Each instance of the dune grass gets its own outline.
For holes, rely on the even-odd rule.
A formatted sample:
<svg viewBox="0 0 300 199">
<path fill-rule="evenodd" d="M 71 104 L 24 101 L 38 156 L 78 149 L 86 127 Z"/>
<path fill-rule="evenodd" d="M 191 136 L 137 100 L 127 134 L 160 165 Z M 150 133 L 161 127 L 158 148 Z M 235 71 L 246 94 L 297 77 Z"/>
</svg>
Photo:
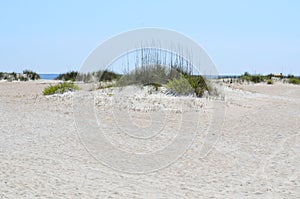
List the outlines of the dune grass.
<svg viewBox="0 0 300 199">
<path fill-rule="evenodd" d="M 123 76 L 117 83 L 117 86 L 137 85 L 142 85 L 144 86 L 149 85 L 153 86 L 157 91 L 159 87 L 165 87 L 175 95 L 194 95 L 194 94 L 198 97 L 202 97 L 205 91 L 209 91 L 207 92 L 210 93 L 210 89 L 206 84 L 204 77 L 200 75 L 193 75 L 189 73 L 178 68 L 172 67 L 171 69 L 163 66 L 155 64 L 156 65 L 152 65 L 140 67 Z"/>
<path fill-rule="evenodd" d="M 293 77 L 289 79 L 289 83 L 299 85 L 300 83 L 300 79 Z"/>
<path fill-rule="evenodd" d="M 192 88 L 189 82 L 184 76 L 183 74 L 179 74 L 181 75 L 172 79 L 166 84 L 166 88 L 174 92 L 179 95 L 189 95 L 194 93 Z"/>
<path fill-rule="evenodd" d="M 75 81 L 78 74 L 78 72 L 76 71 L 71 71 L 69 72 L 60 74 L 60 75 L 55 78 L 55 80 L 59 80 L 70 81 Z"/>
<path fill-rule="evenodd" d="M 244 74 L 240 76 L 240 79 L 244 81 L 256 83 L 258 83 L 266 81 L 268 79 L 270 79 L 266 76 L 265 76 L 258 74 L 253 75 L 247 72 L 244 73 Z"/>
<path fill-rule="evenodd" d="M 78 85 L 77 87 L 73 82 L 62 82 L 64 83 L 60 83 L 53 85 L 51 85 L 47 87 L 43 90 L 43 95 L 50 95 L 60 93 L 64 93 L 68 91 L 80 90 L 79 89 Z"/>
<path fill-rule="evenodd" d="M 59 76 L 55 78 L 55 80 L 74 81 L 92 82 L 96 81 L 95 80 L 99 82 L 102 81 L 110 81 L 119 79 L 122 76 L 118 74 L 108 70 L 101 71 L 100 69 L 100 71 L 88 73 L 83 74 L 76 71 L 72 71 L 65 73 L 60 74 Z"/>
</svg>

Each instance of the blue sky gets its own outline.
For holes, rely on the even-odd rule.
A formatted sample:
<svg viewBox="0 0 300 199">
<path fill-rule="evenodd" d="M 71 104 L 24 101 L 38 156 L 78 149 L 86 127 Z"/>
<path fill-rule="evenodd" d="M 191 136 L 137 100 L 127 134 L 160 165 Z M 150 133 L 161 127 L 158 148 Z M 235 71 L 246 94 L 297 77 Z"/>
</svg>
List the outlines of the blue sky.
<svg viewBox="0 0 300 199">
<path fill-rule="evenodd" d="M 40 73 L 57 73 L 78 70 L 85 59 L 91 51 L 104 41 L 112 36 L 122 32 L 138 28 L 149 27 L 155 27 L 171 29 L 190 37 L 203 47 L 214 61 L 220 74 L 240 74 L 246 71 L 253 73 L 291 73 L 300 75 L 300 1 L 284 0 L 280 1 L 272 0 L 260 1 L 256 0 L 242 1 L 235 0 L 218 1 L 214 0 L 208 1 L 142 0 L 112 1 L 65 1 L 61 0 L 45 1 L 35 1 L 31 0 L 23 1 L 12 0 L 0 2 L 0 71 L 15 71 L 20 72 L 24 69 L 31 69 Z"/>
</svg>

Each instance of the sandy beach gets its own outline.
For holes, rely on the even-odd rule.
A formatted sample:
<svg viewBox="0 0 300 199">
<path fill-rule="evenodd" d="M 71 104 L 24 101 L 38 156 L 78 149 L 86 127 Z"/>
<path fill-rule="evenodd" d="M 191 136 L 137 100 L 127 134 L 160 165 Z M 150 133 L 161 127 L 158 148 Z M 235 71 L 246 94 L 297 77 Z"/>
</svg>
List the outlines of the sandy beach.
<svg viewBox="0 0 300 199">
<path fill-rule="evenodd" d="M 164 96 L 149 90 L 135 94 L 139 97 L 120 102 L 115 101 L 112 105 L 110 99 L 117 95 L 111 90 L 96 91 L 98 97 L 95 101 L 95 109 L 96 117 L 101 121 L 105 121 L 103 129 L 106 136 L 115 147 L 133 152 L 146 153 L 158 149 L 163 145 L 168 145 L 176 135 L 168 134 L 179 122 L 184 110 L 177 107 L 188 107 L 196 113 L 198 118 L 191 116 L 190 121 L 200 121 L 194 142 L 182 156 L 167 167 L 149 173 L 133 174 L 115 170 L 97 160 L 86 147 L 83 143 L 75 123 L 73 104 L 74 93 L 51 96 L 42 96 L 42 90 L 52 82 L 39 80 L 27 82 L 0 82 L 0 198 L 300 198 L 300 86 L 276 82 L 272 85 L 262 84 L 229 84 L 225 86 L 225 111 L 223 127 L 213 148 L 204 156 L 200 155 L 207 127 L 211 118 L 211 113 L 214 108 L 212 99 L 200 98 Z M 128 114 L 139 126 L 148 125 L 144 112 L 150 113 L 158 119 L 162 109 L 168 114 L 167 118 L 171 121 L 163 122 L 159 119 L 153 122 L 159 126 L 165 124 L 166 131 L 150 140 L 141 142 L 127 136 L 110 125 L 114 120 L 107 114 L 101 114 L 114 110 L 116 114 L 120 109 L 128 109 Z M 115 105 L 119 105 L 117 110 Z"/>
</svg>

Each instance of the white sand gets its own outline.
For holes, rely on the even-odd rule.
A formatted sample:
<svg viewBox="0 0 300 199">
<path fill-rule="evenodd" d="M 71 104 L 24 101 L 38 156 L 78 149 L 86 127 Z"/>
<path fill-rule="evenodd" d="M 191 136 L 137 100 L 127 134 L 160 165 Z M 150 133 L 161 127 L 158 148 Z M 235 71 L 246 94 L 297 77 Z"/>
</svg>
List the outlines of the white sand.
<svg viewBox="0 0 300 199">
<path fill-rule="evenodd" d="M 74 95 L 70 92 L 62 96 L 45 97 L 41 95 L 43 88 L 50 84 L 46 81 L 35 82 L 0 82 L 0 198 L 159 198 L 300 198 L 300 86 L 278 83 L 271 85 L 262 84 L 252 85 L 231 85 L 225 89 L 226 99 L 226 112 L 223 130 L 216 144 L 207 156 L 203 157 L 199 155 L 205 136 L 202 132 L 207 128 L 213 108 L 211 100 L 201 99 L 167 97 L 154 93 L 143 96 L 147 92 L 137 93 L 135 97 L 117 104 L 122 109 L 128 109 L 132 119 L 141 126 L 149 125 L 143 113 L 148 112 L 154 113 L 164 110 L 168 112 L 171 119 L 169 128 L 176 128 L 178 116 L 182 115 L 181 106 L 198 109 L 200 121 L 199 127 L 200 131 L 191 147 L 182 157 L 166 168 L 147 174 L 130 174 L 116 171 L 94 159 L 81 142 L 77 133 L 73 115 L 72 99 Z M 121 134 L 110 133 L 111 128 L 107 127 L 105 134 L 115 146 L 125 150 L 143 152 L 150 152 L 169 142 L 174 134 L 164 134 L 149 142 L 136 142 Z M 115 95 L 113 91 L 106 90 L 97 93 L 95 112 L 100 119 L 110 121 L 102 111 L 107 112 L 114 108 L 116 104 L 110 104 L 111 100 Z"/>
</svg>

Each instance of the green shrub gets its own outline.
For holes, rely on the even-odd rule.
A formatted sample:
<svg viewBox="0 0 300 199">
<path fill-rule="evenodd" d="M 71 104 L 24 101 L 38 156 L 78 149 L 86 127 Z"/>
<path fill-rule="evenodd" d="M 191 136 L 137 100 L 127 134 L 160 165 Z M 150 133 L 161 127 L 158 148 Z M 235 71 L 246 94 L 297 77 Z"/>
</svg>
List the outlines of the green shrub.
<svg viewBox="0 0 300 199">
<path fill-rule="evenodd" d="M 85 73 L 83 74 L 76 71 L 72 71 L 62 74 L 55 78 L 55 80 L 74 81 L 77 80 L 79 81 L 90 82 L 97 80 L 95 81 L 110 81 L 119 79 L 122 76 L 111 71 L 105 70 L 104 71 L 100 71 L 89 73 Z"/>
<path fill-rule="evenodd" d="M 94 74 L 96 77 L 98 81 L 109 81 L 121 79 L 119 78 L 122 76 L 111 71 L 105 70 L 103 71 L 99 71 Z"/>
<path fill-rule="evenodd" d="M 30 70 L 24 70 L 23 73 L 24 74 L 28 77 L 26 78 L 32 80 L 36 80 L 40 79 L 39 73 L 38 75 L 37 73 Z"/>
<path fill-rule="evenodd" d="M 65 93 L 63 92 L 78 90 L 79 88 L 79 87 L 75 85 L 75 84 L 71 82 L 72 83 L 66 82 L 62 82 L 64 83 L 60 83 L 55 85 L 51 85 L 47 87 L 43 90 L 43 95 L 50 95 L 58 93 Z"/>
<path fill-rule="evenodd" d="M 166 84 L 166 88 L 167 88 L 176 93 L 182 95 L 186 95 L 194 93 L 194 91 L 189 82 L 184 76 L 185 75 L 180 74 L 180 76 L 176 78 L 176 77 L 171 80 Z"/>
<path fill-rule="evenodd" d="M 28 81 L 29 80 L 28 77 L 21 76 L 19 79 L 21 80 L 19 81 Z"/>
<path fill-rule="evenodd" d="M 255 83 L 259 83 L 265 81 L 266 77 L 258 74 L 259 75 L 252 75 L 247 72 L 244 73 L 244 74 L 240 76 L 240 80 L 241 79 L 245 81 L 249 81 L 248 82 L 250 81 Z"/>
<path fill-rule="evenodd" d="M 268 79 L 267 82 L 267 84 L 273 84 L 273 80 L 272 79 Z"/>
<path fill-rule="evenodd" d="M 207 85 L 204 78 L 201 76 L 197 76 L 187 75 L 180 74 L 179 77 L 176 77 L 170 80 L 166 85 L 167 88 L 181 95 L 186 95 L 194 93 L 198 97 L 202 97 L 205 91 L 208 91 L 210 94 L 210 90 Z"/>
<path fill-rule="evenodd" d="M 60 74 L 59 76 L 55 78 L 55 80 L 59 80 L 70 81 L 75 81 L 78 74 L 79 73 L 75 71 L 71 71 L 63 74 Z"/>
<path fill-rule="evenodd" d="M 15 72 L 12 72 L 10 75 L 12 81 L 18 80 L 17 75 Z"/>
<path fill-rule="evenodd" d="M 289 83 L 294 84 L 298 84 L 296 85 L 300 84 L 300 79 L 296 78 L 290 78 L 289 81 Z"/>
<path fill-rule="evenodd" d="M 199 75 L 192 75 L 189 73 L 182 70 L 178 67 L 167 68 L 163 66 L 158 64 L 153 64 L 155 65 L 150 65 L 138 67 L 130 73 L 126 74 L 117 82 L 117 86 L 121 86 L 134 85 L 138 84 L 141 85 L 150 85 L 154 87 L 156 91 L 163 85 L 170 90 L 180 95 L 186 95 L 194 93 L 198 97 L 203 96 L 204 92 L 209 90 L 203 77 Z"/>
<path fill-rule="evenodd" d="M 6 73 L 0 72 L 0 80 L 3 79 L 9 81 L 18 81 L 18 80 L 22 81 L 35 80 L 40 79 L 40 76 L 36 73 L 32 71 L 28 70 L 24 70 L 23 73 L 15 73 L 17 72 Z"/>
<path fill-rule="evenodd" d="M 264 77 L 261 75 L 252 75 L 251 77 L 251 81 L 255 83 L 259 83 L 264 81 Z"/>
<path fill-rule="evenodd" d="M 186 78 L 193 89 L 197 97 L 202 97 L 205 91 L 211 92 L 210 91 L 210 90 L 207 85 L 204 78 L 201 76 L 194 76 L 186 75 Z"/>
</svg>

